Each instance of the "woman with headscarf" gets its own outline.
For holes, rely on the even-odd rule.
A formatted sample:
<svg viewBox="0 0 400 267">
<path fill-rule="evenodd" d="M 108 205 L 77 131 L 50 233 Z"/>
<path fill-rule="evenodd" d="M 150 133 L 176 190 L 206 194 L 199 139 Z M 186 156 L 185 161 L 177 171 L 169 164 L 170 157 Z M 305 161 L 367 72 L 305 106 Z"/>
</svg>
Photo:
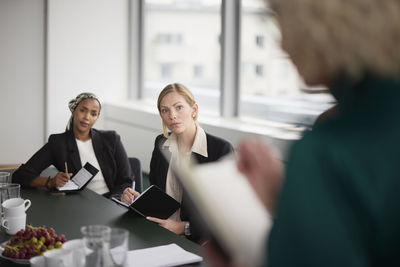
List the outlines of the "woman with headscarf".
<svg viewBox="0 0 400 267">
<path fill-rule="evenodd" d="M 72 114 L 64 133 L 50 135 L 48 142 L 29 159 L 27 163 L 21 165 L 17 171 L 13 174 L 13 182 L 19 183 L 24 186 L 37 187 L 46 187 L 50 189 L 63 186 L 70 178 L 74 174 L 79 171 L 87 161 L 99 170 L 97 174 L 86 187 L 99 194 L 106 196 L 121 194 L 124 189 L 132 184 L 132 175 L 126 152 L 121 142 L 120 137 L 115 131 L 103 131 L 92 128 L 99 116 L 101 108 L 101 104 L 96 95 L 89 93 L 82 93 L 69 102 L 69 108 Z M 53 177 L 40 177 L 42 171 L 51 165 L 55 166 L 59 172 Z M 68 174 L 66 171 L 64 166 L 68 166 Z"/>
</svg>

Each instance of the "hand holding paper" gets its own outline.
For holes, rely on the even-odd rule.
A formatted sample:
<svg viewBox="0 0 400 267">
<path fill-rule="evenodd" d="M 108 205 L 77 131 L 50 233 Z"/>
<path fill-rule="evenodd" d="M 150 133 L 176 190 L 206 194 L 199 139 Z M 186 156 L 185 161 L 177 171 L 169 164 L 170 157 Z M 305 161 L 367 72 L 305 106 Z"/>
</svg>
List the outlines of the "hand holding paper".
<svg viewBox="0 0 400 267">
<path fill-rule="evenodd" d="M 237 164 L 239 171 L 245 175 L 253 189 L 261 201 L 272 214 L 274 212 L 277 196 L 281 189 L 283 174 L 283 166 L 279 153 L 270 146 L 267 146 L 262 140 L 254 138 L 249 138 L 242 141 L 237 150 L 239 157 Z"/>
</svg>

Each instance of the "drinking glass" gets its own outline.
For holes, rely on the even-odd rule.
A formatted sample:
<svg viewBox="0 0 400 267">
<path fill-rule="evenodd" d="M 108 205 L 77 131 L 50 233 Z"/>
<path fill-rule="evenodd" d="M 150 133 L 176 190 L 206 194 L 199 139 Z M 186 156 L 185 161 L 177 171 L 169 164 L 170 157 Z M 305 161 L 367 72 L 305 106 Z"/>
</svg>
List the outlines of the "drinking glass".
<svg viewBox="0 0 400 267">
<path fill-rule="evenodd" d="M 113 263 L 110 252 L 110 242 L 111 228 L 107 226 L 103 225 L 91 225 L 87 226 L 82 226 L 81 231 L 83 237 L 86 253 L 86 262 L 85 266 L 90 267 L 109 267 L 113 266 Z"/>
<path fill-rule="evenodd" d="M 127 230 L 120 228 L 111 228 L 110 243 L 110 250 L 114 266 L 121 266 L 121 267 L 125 265 L 127 255 L 128 247 L 129 233 Z"/>
<path fill-rule="evenodd" d="M 11 177 L 9 172 L 0 172 L 0 183 L 11 183 Z"/>
</svg>

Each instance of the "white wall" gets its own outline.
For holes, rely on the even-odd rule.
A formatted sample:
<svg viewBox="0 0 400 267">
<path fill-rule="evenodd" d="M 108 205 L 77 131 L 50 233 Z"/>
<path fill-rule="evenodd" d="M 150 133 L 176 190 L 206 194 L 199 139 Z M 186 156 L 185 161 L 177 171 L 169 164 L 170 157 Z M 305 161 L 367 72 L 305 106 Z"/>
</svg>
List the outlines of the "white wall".
<svg viewBox="0 0 400 267">
<path fill-rule="evenodd" d="M 48 4 L 48 69 L 47 73 L 48 104 L 46 136 L 52 133 L 61 132 L 65 129 L 70 113 L 67 105 L 69 100 L 82 92 L 89 91 L 98 95 L 101 100 L 110 100 L 127 97 L 128 91 L 128 0 L 50 0 Z M 102 128 L 101 121 L 96 124 L 96 128 Z"/>
<path fill-rule="evenodd" d="M 94 92 L 103 100 L 113 100 L 126 97 L 128 93 L 128 0 L 18 0 L 0 0 L 0 98 L 2 102 L 0 106 L 0 118 L 2 122 L 0 144 L 0 164 L 11 164 L 24 162 L 45 143 L 49 134 L 64 131 L 70 113 L 67 105 L 69 100 L 84 91 Z M 103 128 L 102 114 L 95 128 Z M 47 30 L 47 43 L 43 36 Z M 44 13 L 47 2 L 47 14 Z"/>
<path fill-rule="evenodd" d="M 17 164 L 25 161 L 44 143 L 44 103 L 45 99 L 44 74 L 44 33 L 45 25 L 44 0 L 0 0 L 0 7 L 0 119 L 1 123 L 0 154 L 0 164 Z"/>
</svg>

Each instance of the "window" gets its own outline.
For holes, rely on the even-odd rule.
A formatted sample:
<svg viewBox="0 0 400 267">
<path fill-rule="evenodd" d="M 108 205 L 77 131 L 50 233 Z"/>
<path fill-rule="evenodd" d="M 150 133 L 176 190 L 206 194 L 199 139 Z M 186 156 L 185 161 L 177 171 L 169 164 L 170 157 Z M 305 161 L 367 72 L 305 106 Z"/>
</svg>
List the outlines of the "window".
<svg viewBox="0 0 400 267">
<path fill-rule="evenodd" d="M 255 118 L 263 120 L 277 121 L 287 123 L 310 126 L 318 115 L 323 111 L 332 105 L 333 100 L 330 94 L 322 93 L 312 95 L 305 92 L 305 87 L 295 67 L 290 60 L 289 56 L 280 48 L 281 34 L 275 16 L 268 8 L 263 0 L 242 0 L 241 15 L 241 36 L 240 81 L 239 113 L 242 118 Z M 255 73 L 249 72 L 249 62 L 254 64 Z"/>
<path fill-rule="evenodd" d="M 318 115 L 334 104 L 333 98 L 325 88 L 312 88 L 306 87 L 289 57 L 280 47 L 281 35 L 274 13 L 269 9 L 265 0 L 184 0 L 143 0 L 144 6 L 135 9 L 138 15 L 133 17 L 143 18 L 138 24 L 141 28 L 139 38 L 131 38 L 138 48 L 132 55 L 133 68 L 132 87 L 139 88 L 138 94 L 132 89 L 132 95 L 154 104 L 160 90 L 170 83 L 177 82 L 183 83 L 191 89 L 203 111 L 227 117 L 238 117 L 244 120 L 254 120 L 275 121 L 299 125 L 311 126 Z M 139 63 L 135 65 L 136 58 L 140 58 Z"/>
<path fill-rule="evenodd" d="M 197 79 L 200 78 L 204 77 L 203 76 L 203 66 L 201 65 L 194 65 L 193 70 L 193 77 Z"/>
<path fill-rule="evenodd" d="M 264 46 L 264 36 L 258 35 L 256 37 L 256 44 L 259 48 L 263 48 Z"/>
<path fill-rule="evenodd" d="M 263 76 L 263 65 L 260 64 L 256 64 L 255 67 L 255 72 L 256 76 Z"/>
<path fill-rule="evenodd" d="M 156 41 L 157 43 L 172 44 L 181 44 L 182 42 L 182 35 L 180 34 L 172 34 L 158 33 L 156 37 Z"/>
<path fill-rule="evenodd" d="M 168 64 L 161 64 L 161 78 L 170 78 L 172 75 L 172 65 L 167 63 Z"/>
<path fill-rule="evenodd" d="M 144 66 L 143 81 L 144 90 L 142 95 L 144 99 L 154 102 L 162 88 L 170 83 L 179 82 L 184 84 L 190 88 L 201 108 L 208 111 L 215 112 L 219 111 L 220 71 L 221 44 L 215 38 L 221 34 L 221 0 L 199 0 L 181 1 L 173 0 L 169 1 L 151 0 L 144 0 L 144 41 L 143 45 L 144 55 L 143 62 Z"/>
</svg>

